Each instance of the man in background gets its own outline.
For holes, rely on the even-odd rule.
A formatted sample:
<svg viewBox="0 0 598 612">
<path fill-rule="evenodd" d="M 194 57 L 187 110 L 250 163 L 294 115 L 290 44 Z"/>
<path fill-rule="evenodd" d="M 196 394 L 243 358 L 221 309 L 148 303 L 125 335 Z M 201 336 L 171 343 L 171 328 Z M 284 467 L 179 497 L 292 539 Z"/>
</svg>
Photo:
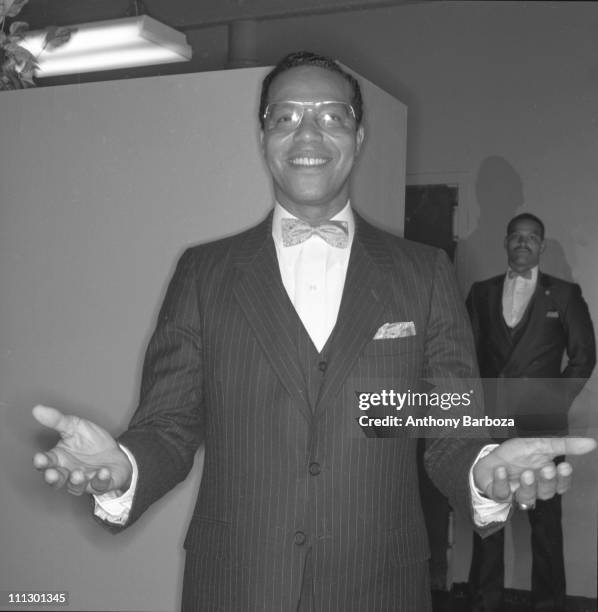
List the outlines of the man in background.
<svg viewBox="0 0 598 612">
<path fill-rule="evenodd" d="M 507 273 L 474 284 L 466 301 L 472 323 L 481 375 L 485 383 L 487 415 L 513 418 L 516 424 L 512 436 L 558 436 L 567 434 L 569 407 L 591 374 L 596 360 L 593 324 L 579 286 L 539 271 L 540 258 L 545 248 L 545 230 L 543 222 L 533 214 L 522 213 L 509 221 L 504 242 L 508 263 Z M 531 529 L 532 565 L 532 594 L 534 610 L 560 612 L 564 610 L 566 590 L 561 519 L 561 497 L 557 495 L 549 500 L 539 500 L 527 511 Z M 504 555 L 504 529 L 482 539 L 475 533 L 470 579 L 475 601 L 473 610 L 498 611 L 503 609 Z M 563 368 L 563 354 L 567 360 Z"/>
</svg>

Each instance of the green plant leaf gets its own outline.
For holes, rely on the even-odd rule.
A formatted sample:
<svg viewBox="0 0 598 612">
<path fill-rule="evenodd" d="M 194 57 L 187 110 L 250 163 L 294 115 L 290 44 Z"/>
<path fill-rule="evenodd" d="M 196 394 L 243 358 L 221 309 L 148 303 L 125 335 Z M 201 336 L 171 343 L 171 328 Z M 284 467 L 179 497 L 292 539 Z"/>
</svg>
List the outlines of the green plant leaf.
<svg viewBox="0 0 598 612">
<path fill-rule="evenodd" d="M 17 50 L 19 46 L 18 41 L 9 37 L 9 39 L 8 37 L 3 45 L 3 48 L 6 54 L 9 55 L 13 55 Z"/>
<path fill-rule="evenodd" d="M 6 89 L 12 89 L 12 90 L 25 88 L 24 87 L 19 77 L 19 75 L 13 67 L 8 68 L 7 70 L 5 66 L 3 66 L 3 79 L 7 86 Z"/>
<path fill-rule="evenodd" d="M 47 30 L 44 42 L 43 48 L 47 50 L 53 50 L 63 45 L 69 41 L 73 33 L 76 32 L 77 28 L 65 26 L 64 27 L 50 26 Z"/>
<path fill-rule="evenodd" d="M 0 19 L 6 17 L 11 8 L 12 4 L 13 4 L 14 0 L 0 0 Z"/>
<path fill-rule="evenodd" d="M 27 4 L 28 0 L 0 0 L 0 18 L 7 17 L 14 17 L 19 14 L 23 7 Z"/>
<path fill-rule="evenodd" d="M 11 43 L 5 47 L 7 57 L 13 60 L 15 69 L 19 72 L 24 71 L 32 71 L 37 65 L 35 56 L 29 51 L 16 43 Z"/>
<path fill-rule="evenodd" d="M 21 35 L 29 29 L 29 24 L 25 22 L 21 21 L 15 21 L 10 24 L 9 29 L 9 35 Z"/>
<path fill-rule="evenodd" d="M 32 71 L 27 71 L 29 72 L 21 72 L 20 77 L 21 80 L 24 86 L 24 88 L 29 88 L 37 86 L 34 80 L 34 76 Z"/>
</svg>

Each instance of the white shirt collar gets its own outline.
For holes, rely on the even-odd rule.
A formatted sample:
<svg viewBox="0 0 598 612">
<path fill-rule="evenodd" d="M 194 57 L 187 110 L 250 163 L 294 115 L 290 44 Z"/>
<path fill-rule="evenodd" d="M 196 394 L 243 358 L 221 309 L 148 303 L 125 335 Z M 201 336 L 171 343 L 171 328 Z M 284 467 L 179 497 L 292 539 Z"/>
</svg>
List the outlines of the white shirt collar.
<svg viewBox="0 0 598 612">
<path fill-rule="evenodd" d="M 272 223 L 272 236 L 275 243 L 278 247 L 282 245 L 282 235 L 281 220 L 284 218 L 296 219 L 297 217 L 284 208 L 277 202 L 275 202 Z M 349 239 L 349 246 L 351 245 L 355 231 L 355 219 L 349 200 L 343 209 L 336 214 L 331 220 L 337 220 L 347 222 L 348 235 Z"/>
</svg>

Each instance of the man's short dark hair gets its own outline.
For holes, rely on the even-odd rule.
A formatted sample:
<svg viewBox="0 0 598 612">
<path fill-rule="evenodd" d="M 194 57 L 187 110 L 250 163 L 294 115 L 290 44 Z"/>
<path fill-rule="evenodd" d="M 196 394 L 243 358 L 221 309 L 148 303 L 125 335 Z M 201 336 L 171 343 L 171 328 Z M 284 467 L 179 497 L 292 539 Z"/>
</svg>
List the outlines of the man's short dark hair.
<svg viewBox="0 0 598 612">
<path fill-rule="evenodd" d="M 540 218 L 533 214 L 529 213 L 521 213 L 511 219 L 508 223 L 506 232 L 507 236 L 511 234 L 515 225 L 519 221 L 523 221 L 525 220 L 535 222 L 540 228 L 542 241 L 544 238 L 545 232 L 545 228 L 544 224 Z"/>
<path fill-rule="evenodd" d="M 272 81 L 278 76 L 284 72 L 293 68 L 304 66 L 314 66 L 326 69 L 338 74 L 344 78 L 351 86 L 352 92 L 351 104 L 355 113 L 356 122 L 358 126 L 361 124 L 363 113 L 363 102 L 360 87 L 358 81 L 351 74 L 347 72 L 334 60 L 328 57 L 307 51 L 300 51 L 291 53 L 282 58 L 263 80 L 262 85 L 259 110 L 259 115 L 260 125 L 264 128 L 264 114 L 268 101 L 269 91 Z"/>
</svg>

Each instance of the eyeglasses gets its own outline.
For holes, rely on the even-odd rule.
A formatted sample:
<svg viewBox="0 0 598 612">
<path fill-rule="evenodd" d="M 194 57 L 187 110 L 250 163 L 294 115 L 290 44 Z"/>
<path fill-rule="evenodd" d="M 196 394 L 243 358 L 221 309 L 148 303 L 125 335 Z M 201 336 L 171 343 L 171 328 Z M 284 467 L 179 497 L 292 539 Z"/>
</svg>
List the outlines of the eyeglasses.
<svg viewBox="0 0 598 612">
<path fill-rule="evenodd" d="M 275 131 L 285 133 L 290 133 L 299 127 L 307 110 L 313 115 L 316 125 L 323 130 L 329 132 L 335 132 L 349 129 L 354 127 L 356 123 L 356 116 L 353 107 L 348 103 L 336 101 L 304 102 L 290 101 L 274 102 L 267 105 L 264 114 L 264 130 L 269 131 Z"/>
<path fill-rule="evenodd" d="M 525 242 L 530 242 L 536 245 L 542 244 L 543 238 L 537 234 L 533 233 L 524 233 L 516 231 L 507 236 L 507 240 L 510 242 L 516 241 L 519 242 L 523 240 Z"/>
</svg>

